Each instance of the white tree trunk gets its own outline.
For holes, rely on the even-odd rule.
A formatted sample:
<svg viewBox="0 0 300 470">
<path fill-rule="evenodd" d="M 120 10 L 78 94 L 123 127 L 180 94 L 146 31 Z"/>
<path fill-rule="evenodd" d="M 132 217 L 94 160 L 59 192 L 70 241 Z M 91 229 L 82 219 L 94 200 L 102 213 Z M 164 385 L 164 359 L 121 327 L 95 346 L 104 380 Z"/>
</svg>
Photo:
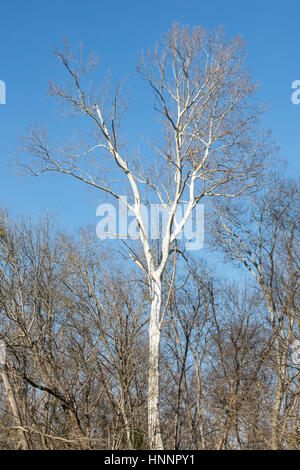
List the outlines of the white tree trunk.
<svg viewBox="0 0 300 470">
<path fill-rule="evenodd" d="M 149 330 L 149 368 L 148 391 L 148 436 L 150 449 L 157 450 L 163 450 L 163 445 L 160 428 L 159 407 L 159 362 L 160 340 L 160 318 L 162 295 L 161 281 L 160 277 L 155 277 L 151 283 L 151 308 Z"/>
<path fill-rule="evenodd" d="M 7 397 L 12 413 L 18 432 L 19 438 L 19 442 L 17 448 L 24 450 L 29 450 L 28 441 L 27 443 L 26 433 L 24 430 L 23 423 L 20 411 L 15 395 L 14 390 L 8 373 L 4 369 L 0 374 L 3 381 L 4 386 Z"/>
</svg>

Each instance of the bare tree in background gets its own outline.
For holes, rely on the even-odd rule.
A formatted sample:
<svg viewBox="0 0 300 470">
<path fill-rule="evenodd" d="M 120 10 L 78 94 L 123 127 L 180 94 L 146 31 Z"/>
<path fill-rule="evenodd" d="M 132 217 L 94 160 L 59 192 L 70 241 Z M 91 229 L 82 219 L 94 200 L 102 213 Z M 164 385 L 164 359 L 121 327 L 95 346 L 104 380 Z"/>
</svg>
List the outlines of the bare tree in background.
<svg viewBox="0 0 300 470">
<path fill-rule="evenodd" d="M 240 195 L 252 186 L 269 151 L 256 125 L 260 110 L 251 107 L 250 102 L 255 90 L 245 63 L 244 44 L 239 37 L 226 41 L 221 30 L 207 32 L 199 27 L 190 30 L 175 24 L 173 28 L 154 49 L 142 60 L 138 69 L 153 93 L 155 101 L 155 110 L 160 118 L 161 132 L 157 137 L 157 144 L 152 140 L 153 160 L 131 158 L 129 152 L 125 150 L 120 133 L 120 123 L 126 108 L 119 95 L 119 88 L 112 95 L 112 106 L 107 107 L 109 92 L 107 87 L 100 96 L 85 84 L 85 74 L 95 68 L 96 60 L 92 55 L 84 64 L 81 53 L 78 58 L 72 54 L 67 44 L 63 52 L 56 51 L 56 55 L 65 67 L 71 82 L 64 87 L 50 83 L 49 94 L 57 97 L 73 112 L 78 113 L 89 121 L 94 131 L 93 139 L 82 141 L 76 146 L 73 142 L 60 146 L 51 144 L 44 128 L 34 127 L 30 136 L 24 139 L 21 150 L 34 157 L 32 162 L 27 158 L 22 158 L 22 165 L 37 175 L 46 172 L 53 172 L 67 174 L 123 202 L 134 215 L 139 229 L 138 236 L 143 249 L 143 259 L 131 254 L 134 260 L 147 274 L 151 303 L 149 318 L 148 436 L 148 446 L 152 449 L 163 449 L 160 427 L 159 410 L 159 353 L 162 322 L 162 282 L 165 269 L 176 240 L 198 203 L 208 197 L 232 197 Z M 142 205 L 146 201 L 160 204 L 169 212 L 157 259 L 142 212 Z M 182 217 L 176 217 L 177 209 L 182 204 L 186 209 Z"/>
<path fill-rule="evenodd" d="M 299 365 L 291 361 L 291 346 L 294 340 L 299 340 L 299 189 L 297 183 L 290 179 L 285 180 L 272 173 L 272 178 L 264 181 L 261 191 L 251 197 L 245 205 L 235 208 L 222 205 L 216 208 L 217 218 L 213 220 L 214 243 L 223 248 L 228 259 L 237 261 L 247 268 L 261 290 L 265 302 L 269 327 L 272 332 L 272 353 L 269 358 L 270 367 L 275 375 L 275 384 L 269 397 L 268 409 L 271 417 L 270 448 L 274 450 L 288 447 L 298 435 L 299 423 Z M 290 395 L 289 401 L 286 395 Z"/>
<path fill-rule="evenodd" d="M 66 234 L 53 233 L 52 226 L 46 218 L 35 225 L 27 221 L 15 224 L 0 211 L 0 314 L 0 339 L 6 344 L 6 362 L 0 365 L 0 410 L 11 419 L 4 429 L 9 438 L 5 439 L 9 448 L 32 449 L 53 449 L 138 448 L 147 434 L 143 417 L 146 409 L 147 356 L 146 329 L 147 318 L 145 314 L 149 301 L 146 289 L 141 289 L 139 280 L 130 281 L 122 278 L 116 267 L 104 268 L 104 260 L 88 231 L 84 233 L 77 244 Z M 135 289 L 128 289 L 128 283 L 135 282 Z"/>
</svg>

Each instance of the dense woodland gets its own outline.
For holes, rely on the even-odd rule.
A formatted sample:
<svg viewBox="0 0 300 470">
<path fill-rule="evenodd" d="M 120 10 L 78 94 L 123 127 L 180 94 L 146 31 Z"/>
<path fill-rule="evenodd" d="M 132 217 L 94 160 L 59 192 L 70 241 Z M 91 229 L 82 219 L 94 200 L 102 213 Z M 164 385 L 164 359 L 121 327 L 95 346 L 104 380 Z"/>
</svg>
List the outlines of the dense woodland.
<svg viewBox="0 0 300 470">
<path fill-rule="evenodd" d="M 149 303 L 147 280 L 116 249 L 109 250 L 96 239 L 92 230 L 82 230 L 76 238 L 56 230 L 52 222 L 46 218 L 34 224 L 27 220 L 15 222 L 4 209 L 1 214 L 0 256 L 1 264 L 0 304 L 1 312 L 1 340 L 6 344 L 7 360 L 1 368 L 0 435 L 2 449 L 147 449 L 147 330 Z M 299 387 L 300 365 L 290 345 L 299 337 L 299 292 L 297 288 L 299 273 L 299 255 L 298 194 L 294 182 L 286 180 L 278 183 L 260 198 L 256 195 L 248 199 L 256 218 L 249 212 L 226 214 L 230 221 L 230 232 L 224 231 L 220 215 L 212 216 L 209 237 L 211 245 L 228 260 L 222 275 L 214 273 L 214 265 L 187 254 L 178 263 L 175 277 L 170 261 L 164 285 L 165 307 L 160 362 L 160 413 L 164 447 L 170 449 L 297 449 L 300 445 L 299 419 L 300 403 Z M 225 278 L 234 264 L 238 274 L 230 281 Z"/>
</svg>

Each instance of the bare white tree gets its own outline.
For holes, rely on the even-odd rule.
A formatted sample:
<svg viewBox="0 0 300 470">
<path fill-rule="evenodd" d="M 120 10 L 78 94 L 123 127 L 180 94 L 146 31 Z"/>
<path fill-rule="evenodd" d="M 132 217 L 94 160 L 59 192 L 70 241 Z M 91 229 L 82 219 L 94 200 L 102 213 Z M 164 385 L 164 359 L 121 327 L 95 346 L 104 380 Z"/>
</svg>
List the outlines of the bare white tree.
<svg viewBox="0 0 300 470">
<path fill-rule="evenodd" d="M 96 61 L 93 55 L 84 64 L 81 53 L 76 59 L 65 42 L 65 51 L 56 53 L 71 78 L 71 83 L 64 87 L 50 83 L 49 93 L 57 97 L 73 111 L 89 119 L 94 128 L 94 142 L 80 141 L 80 151 L 73 143 L 60 147 L 50 145 L 45 128 L 34 127 L 30 136 L 23 140 L 22 151 L 33 156 L 35 161 L 22 160 L 22 165 L 37 175 L 47 171 L 67 174 L 123 202 L 134 215 L 139 229 L 139 237 L 143 250 L 143 259 L 131 252 L 132 259 L 147 273 L 151 303 L 149 322 L 148 444 L 151 449 L 163 449 L 159 417 L 159 350 L 163 316 L 162 301 L 162 282 L 165 269 L 177 239 L 199 201 L 211 196 L 226 197 L 238 196 L 253 186 L 255 179 L 269 150 L 265 146 L 264 137 L 257 129 L 257 120 L 260 110 L 251 106 L 251 99 L 255 89 L 245 63 L 244 44 L 239 37 L 226 41 L 222 30 L 207 32 L 199 27 L 192 30 L 175 24 L 173 28 L 140 64 L 138 69 L 154 94 L 156 110 L 161 119 L 162 135 L 158 136 L 159 144 L 151 146 L 155 155 L 149 169 L 149 160 L 143 159 L 138 163 L 123 149 L 120 134 L 120 122 L 126 107 L 119 97 L 119 89 L 113 94 L 111 107 L 107 112 L 108 89 L 106 85 L 100 96 L 90 88 L 86 88 L 84 74 L 96 68 Z M 168 217 L 157 257 L 142 214 L 142 206 L 146 196 L 153 202 L 161 204 L 168 212 Z M 119 190 L 125 180 L 128 184 L 127 197 Z M 186 208 L 183 215 L 178 221 L 177 210 L 182 204 Z"/>
</svg>

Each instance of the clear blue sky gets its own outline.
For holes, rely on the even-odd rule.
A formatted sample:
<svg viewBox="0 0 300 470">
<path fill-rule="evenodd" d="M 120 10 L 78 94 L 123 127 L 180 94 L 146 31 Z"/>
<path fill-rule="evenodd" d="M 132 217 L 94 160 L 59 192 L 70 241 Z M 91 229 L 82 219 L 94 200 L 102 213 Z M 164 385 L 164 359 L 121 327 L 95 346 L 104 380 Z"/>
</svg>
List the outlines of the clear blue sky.
<svg viewBox="0 0 300 470">
<path fill-rule="evenodd" d="M 255 79 L 262 84 L 256 99 L 272 106 L 264 119 L 264 126 L 271 129 L 281 148 L 281 152 L 289 161 L 292 172 L 299 172 L 300 124 L 300 105 L 293 105 L 291 101 L 291 85 L 294 80 L 300 80 L 300 0 L 254 0 L 250 1 L 226 0 L 150 0 L 113 1 L 91 0 L 44 0 L 10 1 L 2 0 L 0 6 L 0 79 L 7 83 L 7 103 L 0 106 L 0 205 L 7 204 L 15 215 L 25 212 L 34 216 L 49 211 L 56 214 L 57 221 L 73 228 L 89 223 L 97 225 L 95 197 L 79 184 L 60 176 L 43 176 L 38 179 L 30 176 L 18 177 L 9 169 L 10 151 L 16 148 L 18 139 L 31 122 L 49 122 L 54 116 L 53 102 L 46 95 L 48 79 L 58 77 L 61 73 L 52 54 L 54 43 L 59 44 L 64 33 L 73 46 L 82 41 L 86 51 L 95 51 L 99 56 L 104 70 L 110 69 L 116 80 L 122 80 L 128 72 L 134 74 L 138 53 L 150 46 L 176 21 L 193 26 L 200 25 L 210 29 L 222 25 L 229 36 L 240 33 L 248 44 L 248 63 L 253 67 Z M 134 139 L 134 115 L 138 115 L 138 125 L 141 125 L 140 103 L 135 103 L 133 89 L 129 125 L 130 139 Z M 63 121 L 57 121 L 57 130 L 60 135 L 63 131 Z M 141 83 L 136 81 L 138 90 Z"/>
</svg>

